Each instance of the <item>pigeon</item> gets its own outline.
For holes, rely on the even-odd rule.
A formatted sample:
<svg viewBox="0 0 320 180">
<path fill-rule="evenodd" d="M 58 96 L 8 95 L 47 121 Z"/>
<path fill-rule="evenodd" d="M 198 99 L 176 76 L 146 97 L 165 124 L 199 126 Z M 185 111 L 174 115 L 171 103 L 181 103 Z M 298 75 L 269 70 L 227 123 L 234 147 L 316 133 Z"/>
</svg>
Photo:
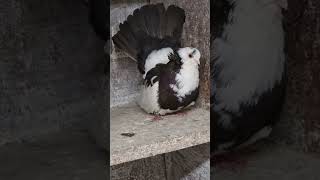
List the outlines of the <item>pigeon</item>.
<svg viewBox="0 0 320 180">
<path fill-rule="evenodd" d="M 285 36 L 284 31 L 282 26 L 283 22 L 282 10 L 287 7 L 284 0 L 277 1 L 267 0 L 216 0 L 211 7 L 213 26 L 215 30 L 211 33 L 212 53 L 210 65 L 211 79 L 210 111 L 211 115 L 211 153 L 217 154 L 228 152 L 244 147 L 269 136 L 274 126 L 279 119 L 285 97 L 287 77 L 285 44 L 284 42 Z"/>
<path fill-rule="evenodd" d="M 181 8 L 172 4 L 166 9 L 162 3 L 159 4 L 149 4 L 135 10 L 132 15 L 129 15 L 125 21 L 119 25 L 119 30 L 112 38 L 114 45 L 128 55 L 132 59 L 136 61 L 138 70 L 140 72 L 143 83 L 140 95 L 138 99 L 138 105 L 145 111 L 150 114 L 159 115 L 163 115 L 175 113 L 194 105 L 199 93 L 199 78 L 200 52 L 197 48 L 189 47 L 182 47 L 181 40 L 185 18 L 185 11 Z"/>
</svg>

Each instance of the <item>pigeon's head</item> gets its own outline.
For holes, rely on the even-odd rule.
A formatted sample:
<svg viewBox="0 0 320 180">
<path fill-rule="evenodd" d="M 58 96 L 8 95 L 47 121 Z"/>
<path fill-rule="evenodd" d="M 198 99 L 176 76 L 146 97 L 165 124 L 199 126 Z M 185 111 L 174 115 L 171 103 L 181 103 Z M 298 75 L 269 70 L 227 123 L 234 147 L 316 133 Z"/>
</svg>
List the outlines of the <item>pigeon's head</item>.
<svg viewBox="0 0 320 180">
<path fill-rule="evenodd" d="M 200 56 L 201 58 L 200 51 L 198 49 L 189 47 L 184 47 L 186 48 L 180 48 L 178 51 L 178 53 L 181 58 L 182 63 L 196 63 L 198 66 L 200 63 Z"/>
</svg>

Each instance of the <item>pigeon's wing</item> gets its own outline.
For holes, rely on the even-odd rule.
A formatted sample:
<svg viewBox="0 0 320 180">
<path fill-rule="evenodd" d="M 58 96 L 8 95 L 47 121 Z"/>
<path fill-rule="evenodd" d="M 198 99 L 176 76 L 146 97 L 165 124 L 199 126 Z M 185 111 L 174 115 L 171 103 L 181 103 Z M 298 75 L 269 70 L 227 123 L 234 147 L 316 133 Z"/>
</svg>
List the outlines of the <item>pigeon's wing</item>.
<svg viewBox="0 0 320 180">
<path fill-rule="evenodd" d="M 148 73 L 147 73 L 145 78 L 144 81 L 145 86 L 151 86 L 155 83 L 159 81 L 161 72 L 162 72 L 166 65 L 164 64 L 157 64 L 155 67 L 148 71 Z"/>
</svg>

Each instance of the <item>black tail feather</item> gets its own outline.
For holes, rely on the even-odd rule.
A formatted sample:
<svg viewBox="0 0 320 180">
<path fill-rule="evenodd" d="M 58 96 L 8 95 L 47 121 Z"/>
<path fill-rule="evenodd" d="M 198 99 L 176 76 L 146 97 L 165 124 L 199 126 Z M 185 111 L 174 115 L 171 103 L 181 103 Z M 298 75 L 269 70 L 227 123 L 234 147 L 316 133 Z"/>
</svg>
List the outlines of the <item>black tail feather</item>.
<svg viewBox="0 0 320 180">
<path fill-rule="evenodd" d="M 176 6 L 170 5 L 167 10 L 166 10 L 163 4 L 157 4 L 153 5 L 147 5 L 135 10 L 132 15 L 128 16 L 126 21 L 119 26 L 120 29 L 117 34 L 112 37 L 113 41 L 116 46 L 120 49 L 126 52 L 129 56 L 138 61 L 144 60 L 142 57 L 141 53 L 146 53 L 146 48 L 149 51 L 159 48 L 159 44 L 163 44 L 163 39 L 171 39 L 172 42 L 180 42 L 183 26 L 185 19 L 185 14 L 184 10 Z"/>
<path fill-rule="evenodd" d="M 185 21 L 185 17 L 184 10 L 178 7 L 174 6 L 169 6 L 166 13 L 166 32 L 165 36 L 174 37 L 180 39 L 182 34 L 182 28 Z"/>
</svg>

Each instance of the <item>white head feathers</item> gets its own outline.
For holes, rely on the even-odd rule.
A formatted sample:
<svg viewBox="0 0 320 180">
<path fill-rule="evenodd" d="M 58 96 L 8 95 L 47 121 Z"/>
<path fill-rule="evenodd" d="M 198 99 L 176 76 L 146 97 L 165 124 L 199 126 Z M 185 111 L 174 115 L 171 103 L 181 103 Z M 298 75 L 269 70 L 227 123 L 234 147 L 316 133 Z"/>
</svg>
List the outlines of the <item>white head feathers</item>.
<svg viewBox="0 0 320 180">
<path fill-rule="evenodd" d="M 191 63 L 196 63 L 198 66 L 200 63 L 200 56 L 201 58 L 200 51 L 198 49 L 189 47 L 184 47 L 186 48 L 180 48 L 178 51 L 179 56 L 181 57 L 181 61 L 184 63 L 190 62 Z"/>
</svg>

